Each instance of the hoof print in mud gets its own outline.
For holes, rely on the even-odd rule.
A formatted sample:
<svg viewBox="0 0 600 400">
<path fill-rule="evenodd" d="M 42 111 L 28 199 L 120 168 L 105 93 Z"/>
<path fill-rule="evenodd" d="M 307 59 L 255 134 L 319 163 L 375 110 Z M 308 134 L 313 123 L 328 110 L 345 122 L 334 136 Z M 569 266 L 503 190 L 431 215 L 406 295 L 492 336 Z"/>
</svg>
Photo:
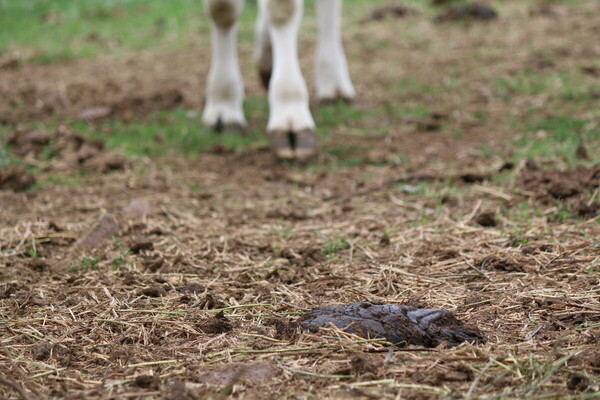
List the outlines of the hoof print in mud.
<svg viewBox="0 0 600 400">
<path fill-rule="evenodd" d="M 282 160 L 293 160 L 304 161 L 309 159 L 316 155 L 317 151 L 316 140 L 316 135 L 314 129 L 305 129 L 296 132 L 292 131 L 277 130 L 270 133 L 271 146 L 276 156 Z"/>
<path fill-rule="evenodd" d="M 301 326 L 304 330 L 313 331 L 333 325 L 346 332 L 366 338 L 385 338 L 390 342 L 399 346 L 414 345 L 428 347 L 436 347 L 442 343 L 449 347 L 454 347 L 464 342 L 477 343 L 485 343 L 486 339 L 483 333 L 477 328 L 467 326 L 449 311 L 442 309 L 419 309 L 415 307 L 391 304 L 375 304 L 368 302 L 347 303 L 339 306 L 328 306 L 315 309 L 309 312 L 301 318 Z"/>
</svg>

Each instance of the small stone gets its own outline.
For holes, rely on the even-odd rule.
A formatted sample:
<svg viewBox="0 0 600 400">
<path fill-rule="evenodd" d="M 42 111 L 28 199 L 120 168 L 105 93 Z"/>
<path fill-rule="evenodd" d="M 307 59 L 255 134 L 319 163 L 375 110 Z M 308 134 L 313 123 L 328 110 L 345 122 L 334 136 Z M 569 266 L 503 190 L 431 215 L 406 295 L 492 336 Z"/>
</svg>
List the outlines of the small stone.
<svg viewBox="0 0 600 400">
<path fill-rule="evenodd" d="M 110 106 L 96 106 L 92 107 L 86 108 L 80 111 L 78 115 L 79 119 L 90 122 L 102 119 L 108 117 L 112 114 L 113 110 Z"/>
<path fill-rule="evenodd" d="M 152 209 L 149 203 L 145 199 L 137 198 L 130 201 L 130 203 L 122 209 L 123 214 L 129 217 L 143 217 L 148 215 L 152 213 Z"/>
<path fill-rule="evenodd" d="M 99 247 L 103 240 L 110 237 L 118 234 L 118 225 L 115 217 L 107 213 L 102 215 L 98 224 L 93 227 L 83 238 L 76 242 L 75 246 L 90 249 Z"/>
</svg>

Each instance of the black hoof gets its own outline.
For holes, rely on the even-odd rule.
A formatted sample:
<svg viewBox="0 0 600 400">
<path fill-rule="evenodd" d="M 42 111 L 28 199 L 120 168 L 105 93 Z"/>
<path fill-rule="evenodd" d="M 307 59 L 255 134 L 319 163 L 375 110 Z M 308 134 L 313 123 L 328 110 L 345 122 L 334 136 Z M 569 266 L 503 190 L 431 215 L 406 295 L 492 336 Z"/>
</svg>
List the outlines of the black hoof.
<svg viewBox="0 0 600 400">
<path fill-rule="evenodd" d="M 247 127 L 243 124 L 236 122 L 224 123 L 222 119 L 218 117 L 218 119 L 214 126 L 213 125 L 213 130 L 218 133 L 229 132 L 233 132 L 242 135 L 246 133 Z"/>
<path fill-rule="evenodd" d="M 297 132 L 291 131 L 274 131 L 270 133 L 271 146 L 276 156 L 282 160 L 292 160 L 305 161 L 315 156 L 317 152 L 316 139 L 316 132 L 312 129 L 305 129 Z"/>
<path fill-rule="evenodd" d="M 353 98 L 351 98 L 343 96 L 334 96 L 336 97 L 327 98 L 323 98 L 319 99 L 319 106 L 329 106 L 334 105 L 339 103 L 352 104 L 353 102 Z"/>
</svg>

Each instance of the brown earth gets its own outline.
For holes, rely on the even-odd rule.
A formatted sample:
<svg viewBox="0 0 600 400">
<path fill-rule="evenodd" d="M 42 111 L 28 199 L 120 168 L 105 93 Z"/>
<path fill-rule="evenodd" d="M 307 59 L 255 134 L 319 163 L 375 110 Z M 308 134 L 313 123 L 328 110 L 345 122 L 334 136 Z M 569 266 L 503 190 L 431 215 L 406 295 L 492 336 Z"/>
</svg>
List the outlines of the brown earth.
<svg viewBox="0 0 600 400">
<path fill-rule="evenodd" d="M 0 190 L 6 190 L 8 189 L 16 191 L 23 191 L 30 187 L 35 183 L 36 179 L 24 166 L 18 165 L 9 166 L 0 168 Z"/>
<path fill-rule="evenodd" d="M 38 163 L 49 158 L 53 161 L 44 165 L 46 170 L 77 170 L 102 173 L 124 169 L 126 162 L 124 157 L 104 149 L 104 142 L 100 140 L 90 140 L 65 126 L 61 126 L 54 131 L 39 130 L 25 131 L 18 129 L 8 136 L 7 143 L 11 151 L 23 159 Z"/>
<path fill-rule="evenodd" d="M 531 193 L 533 198 L 539 203 L 547 205 L 562 201 L 569 205 L 573 216 L 585 218 L 593 218 L 600 214 L 600 204 L 595 201 L 600 185 L 600 165 L 594 165 L 590 167 L 579 166 L 573 169 L 563 170 L 552 169 L 540 170 L 525 170 L 520 173 L 517 180 L 517 186 Z M 589 193 L 594 193 L 591 198 Z"/>
<path fill-rule="evenodd" d="M 434 112 L 427 119 L 378 114 L 358 123 L 383 134 L 360 136 L 352 124 L 341 123 L 321 145 L 329 149 L 340 142 L 365 154 L 368 162 L 339 169 L 329 151 L 309 166 L 279 164 L 266 149 L 252 147 L 236 152 L 211 151 L 194 158 L 133 159 L 115 168 L 85 168 L 88 161 L 111 154 L 98 143 L 84 138 L 67 126 L 55 130 L 36 130 L 26 122 L 56 123 L 79 117 L 94 123 L 107 118 L 142 119 L 150 112 L 180 106 L 200 111 L 202 86 L 208 60 L 192 49 L 136 56 L 126 61 L 99 58 L 43 66 L 24 63 L 1 71 L 0 120 L 15 133 L 12 147 L 25 161 L 41 166 L 40 177 L 84 168 L 78 185 L 46 184 L 33 191 L 0 190 L 0 330 L 0 394 L 5 397 L 42 398 L 283 398 L 435 398 L 501 396 L 520 398 L 592 395 L 598 390 L 600 367 L 599 226 L 593 212 L 582 219 L 554 220 L 558 199 L 595 205 L 597 166 L 543 172 L 507 164 L 508 140 L 517 134 L 504 123 L 507 116 L 519 119 L 527 107 L 553 101 L 542 95 L 523 95 L 502 99 L 492 96 L 489 83 L 496 75 L 532 65 L 533 54 L 513 50 L 526 45 L 553 55 L 556 66 L 575 67 L 577 57 L 600 54 L 588 36 L 598 22 L 592 14 L 572 11 L 550 16 L 522 14 L 465 32 L 448 24 L 422 27 L 432 44 L 423 49 L 399 38 L 394 19 L 362 24 L 347 36 L 352 70 L 360 96 L 354 106 L 367 111 L 404 102 L 407 109 L 427 103 Z M 483 345 L 464 344 L 452 349 L 395 348 L 376 338 L 368 340 L 332 327 L 312 333 L 299 330 L 299 316 L 316 307 L 362 301 L 448 309 L 468 325 L 479 327 L 489 341 Z M 381 90 L 410 75 L 441 82 L 453 75 L 470 77 L 442 92 L 410 91 L 403 97 Z M 494 177 L 514 167 L 519 177 L 515 185 L 497 184 Z M 248 94 L 262 93 L 253 71 L 245 70 Z M 523 203 L 542 210 L 522 220 L 512 214 Z M 46 163 L 39 143 L 54 142 L 55 159 Z M 479 146 L 490 145 L 500 156 L 482 157 Z M 477 53 L 479 63 L 493 63 L 494 68 L 473 68 L 472 54 Z M 380 57 L 381 43 L 395 43 L 385 60 Z M 251 47 L 242 47 L 242 60 L 250 62 Z M 302 38 L 303 49 L 312 49 L 313 39 Z M 425 182 L 432 191 L 424 194 L 416 189 Z M 396 162 L 399 152 L 410 157 L 407 162 Z M 490 115 L 485 121 L 474 117 L 476 111 Z M 389 58 L 403 60 L 389 69 Z M 596 2 L 587 7 L 600 12 Z M 521 29 L 527 23 L 537 29 Z"/>
</svg>

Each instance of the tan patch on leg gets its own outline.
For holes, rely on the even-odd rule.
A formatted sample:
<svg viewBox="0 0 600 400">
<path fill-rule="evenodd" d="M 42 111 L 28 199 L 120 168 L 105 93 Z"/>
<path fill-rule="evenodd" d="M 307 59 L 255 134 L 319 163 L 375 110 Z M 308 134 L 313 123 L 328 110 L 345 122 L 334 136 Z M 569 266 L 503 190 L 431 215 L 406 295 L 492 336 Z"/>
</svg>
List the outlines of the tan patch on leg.
<svg viewBox="0 0 600 400">
<path fill-rule="evenodd" d="M 272 50 L 272 46 L 270 42 L 267 44 L 263 44 L 261 51 L 259 60 L 258 64 L 261 81 L 265 89 L 269 89 L 269 84 L 272 72 L 273 59 Z"/>
<path fill-rule="evenodd" d="M 296 5 L 294 0 L 268 0 L 268 10 L 270 18 L 273 24 L 277 25 L 281 25 L 286 23 L 291 19 L 295 12 Z"/>
<path fill-rule="evenodd" d="M 235 6 L 230 1 L 224 0 L 209 0 L 208 8 L 211 16 L 216 25 L 221 28 L 229 28 L 235 23 L 237 18 Z"/>
</svg>

